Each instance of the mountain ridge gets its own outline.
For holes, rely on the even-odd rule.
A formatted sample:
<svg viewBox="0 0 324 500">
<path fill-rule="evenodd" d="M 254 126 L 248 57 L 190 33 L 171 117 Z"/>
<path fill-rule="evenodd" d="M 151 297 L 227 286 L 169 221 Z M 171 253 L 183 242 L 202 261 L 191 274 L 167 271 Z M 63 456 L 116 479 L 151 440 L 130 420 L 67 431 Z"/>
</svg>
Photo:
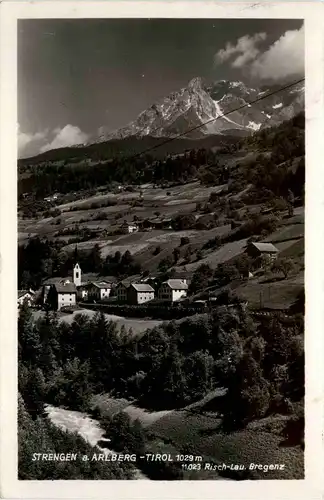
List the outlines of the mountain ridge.
<svg viewBox="0 0 324 500">
<path fill-rule="evenodd" d="M 248 101 L 253 101 L 268 91 L 249 87 L 241 81 L 219 80 L 208 85 L 202 77 L 195 77 L 184 87 L 157 101 L 139 114 L 136 119 L 112 132 L 104 131 L 97 139 L 87 143 L 86 145 L 103 142 L 115 139 L 122 139 L 133 136 L 142 137 L 149 135 L 153 137 L 175 137 L 181 134 L 185 137 L 198 138 L 208 135 L 223 135 L 235 131 L 243 131 L 248 134 L 265 127 L 274 125 L 291 118 L 304 108 L 304 84 L 284 90 L 279 90 L 266 98 L 250 105 Z M 187 131 L 194 127 L 198 128 L 191 132 Z M 245 106 L 244 110 L 236 109 Z M 272 90 L 270 85 L 268 93 Z"/>
</svg>

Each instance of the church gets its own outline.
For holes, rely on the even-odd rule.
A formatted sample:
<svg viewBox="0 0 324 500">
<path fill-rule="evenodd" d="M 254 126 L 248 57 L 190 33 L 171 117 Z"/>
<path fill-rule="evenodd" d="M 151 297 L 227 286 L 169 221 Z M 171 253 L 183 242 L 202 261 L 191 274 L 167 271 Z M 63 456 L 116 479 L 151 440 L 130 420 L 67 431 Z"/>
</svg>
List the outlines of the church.
<svg viewBox="0 0 324 500">
<path fill-rule="evenodd" d="M 78 300 L 83 301 L 87 300 L 100 302 L 109 299 L 113 284 L 114 283 L 105 281 L 94 281 L 82 283 L 82 274 L 80 266 L 77 262 L 73 268 L 73 277 L 72 281 L 68 278 L 51 278 L 43 283 L 42 298 L 43 305 L 46 305 L 55 310 L 59 310 L 63 307 L 70 306 L 75 306 Z"/>
<path fill-rule="evenodd" d="M 55 310 L 59 310 L 63 307 L 68 306 L 75 306 L 77 301 L 77 296 L 78 290 L 81 286 L 81 269 L 78 263 L 76 263 L 73 269 L 73 281 L 71 282 L 69 278 L 61 279 L 63 278 L 53 278 L 46 281 L 43 285 L 43 303 L 48 305 Z"/>
</svg>

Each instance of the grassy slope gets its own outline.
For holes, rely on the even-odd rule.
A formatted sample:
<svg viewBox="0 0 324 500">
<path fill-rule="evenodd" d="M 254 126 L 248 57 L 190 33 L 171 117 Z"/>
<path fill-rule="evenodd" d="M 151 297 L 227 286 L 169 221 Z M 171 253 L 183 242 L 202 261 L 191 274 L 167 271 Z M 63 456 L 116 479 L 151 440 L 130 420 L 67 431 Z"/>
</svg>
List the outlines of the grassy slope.
<svg viewBox="0 0 324 500">
<path fill-rule="evenodd" d="M 146 330 L 162 324 L 162 321 L 158 320 L 146 319 L 136 319 L 126 318 L 119 316 L 111 314 L 105 314 L 106 319 L 109 320 L 115 321 L 119 327 L 124 326 L 127 331 L 131 328 L 134 335 L 143 334 Z M 95 316 L 96 311 L 91 310 L 87 309 L 81 309 L 71 314 L 59 313 L 59 319 L 68 323 L 72 322 L 77 314 L 85 314 L 90 317 Z M 35 319 L 44 316 L 44 312 L 38 310 L 33 313 Z"/>
<path fill-rule="evenodd" d="M 155 217 L 157 211 L 162 216 L 173 217 L 178 214 L 191 213 L 197 216 L 199 212 L 195 211 L 197 201 L 207 202 L 211 192 L 222 190 L 223 186 L 205 187 L 196 181 L 166 189 L 156 188 L 149 184 L 133 192 L 107 193 L 59 206 L 64 210 L 68 210 L 72 207 L 77 207 L 81 210 L 63 212 L 60 217 L 37 220 L 22 220 L 18 223 L 21 242 L 27 242 L 29 233 L 52 237 L 56 231 L 66 228 L 73 228 L 77 222 L 80 228 L 85 227 L 99 228 L 109 232 L 125 219 L 129 221 L 135 216 L 143 218 Z M 203 259 L 197 260 L 195 252 L 202 249 L 205 243 L 217 235 L 222 236 L 230 233 L 230 225 L 225 225 L 210 230 L 164 231 L 141 232 L 127 235 L 112 235 L 98 234 L 97 238 L 79 244 L 79 248 L 91 248 L 96 242 L 100 245 L 103 258 L 118 251 L 122 253 L 128 250 L 135 256 L 144 270 L 156 273 L 160 260 L 170 257 L 173 261 L 173 250 L 178 246 L 181 252 L 179 261 L 174 266 L 177 272 L 186 276 L 191 275 L 202 263 L 208 263 L 212 268 L 216 268 L 218 264 L 229 261 L 244 252 L 246 239 L 225 244 L 216 249 L 202 250 Z M 302 268 L 304 253 L 304 211 L 301 206 L 295 210 L 295 215 L 289 219 L 286 215 L 282 220 L 279 228 L 264 240 L 277 244 L 281 257 L 290 257 Z M 262 292 L 265 307 L 278 307 L 293 300 L 303 284 L 291 279 L 273 282 L 269 286 L 257 278 L 241 285 L 237 291 L 250 301 L 254 307 L 260 304 L 260 292 Z M 113 199 L 118 205 L 94 209 L 89 207 L 93 201 Z M 183 260 L 188 246 L 179 247 L 182 236 L 189 236 L 191 252 L 190 262 Z M 106 212 L 108 219 L 103 221 L 94 220 L 99 212 Z M 141 190 L 143 194 L 142 206 L 131 206 L 132 201 L 139 200 Z M 63 251 L 70 251 L 74 249 L 75 244 L 65 246 Z M 261 208 L 257 204 L 248 207 L 250 212 Z M 237 195 L 225 195 L 227 199 L 240 197 L 241 193 Z M 242 207 L 239 211 L 244 219 L 246 207 Z M 154 255 L 154 251 L 158 245 L 161 251 L 158 255 Z M 72 235 L 67 235 L 62 237 L 67 242 Z"/>
<path fill-rule="evenodd" d="M 160 439 L 169 441 L 183 453 L 191 453 L 203 456 L 204 461 L 212 461 L 216 463 L 235 464 L 243 464 L 247 466 L 251 463 L 264 464 L 278 463 L 285 464 L 285 470 L 264 472 L 258 471 L 257 475 L 258 479 L 303 479 L 303 454 L 300 447 L 288 447 L 282 446 L 283 441 L 282 437 L 263 428 L 256 430 L 250 427 L 244 430 L 230 434 L 224 434 L 220 429 L 221 420 L 212 416 L 198 415 L 191 415 L 183 411 L 177 411 L 162 418 L 151 426 L 150 431 Z M 206 472 L 202 471 L 199 476 L 203 476 Z"/>
<path fill-rule="evenodd" d="M 190 454 L 202 456 L 203 463 L 208 462 L 231 464 L 243 464 L 248 467 L 250 463 L 261 464 L 285 464 L 285 469 L 281 471 L 256 471 L 256 479 L 303 479 L 303 452 L 299 446 L 288 447 L 280 434 L 287 417 L 279 416 L 269 417 L 261 420 L 252 422 L 246 429 L 226 435 L 221 428 L 221 419 L 216 412 L 205 410 L 210 400 L 223 394 L 223 390 L 216 390 L 202 400 L 181 410 L 174 410 L 151 412 L 138 407 L 126 399 L 115 399 L 107 395 L 97 395 L 92 398 L 92 406 L 99 408 L 101 415 L 111 416 L 119 411 L 124 411 L 133 419 L 138 418 L 150 436 L 150 448 L 161 453 L 162 448 L 166 453 L 179 454 Z M 218 479 L 220 474 L 216 471 L 208 471 L 202 466 L 201 470 L 186 472 L 185 479 Z"/>
</svg>

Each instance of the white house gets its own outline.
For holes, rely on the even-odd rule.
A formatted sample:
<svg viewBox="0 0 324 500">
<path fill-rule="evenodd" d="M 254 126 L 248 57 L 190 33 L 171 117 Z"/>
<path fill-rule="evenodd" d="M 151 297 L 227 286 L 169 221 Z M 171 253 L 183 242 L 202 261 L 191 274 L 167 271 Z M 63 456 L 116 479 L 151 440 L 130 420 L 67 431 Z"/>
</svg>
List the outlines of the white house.
<svg viewBox="0 0 324 500">
<path fill-rule="evenodd" d="M 76 300 L 77 290 L 75 284 L 66 281 L 64 282 L 58 283 L 51 285 L 47 297 L 47 302 L 51 305 L 53 309 L 59 310 L 63 307 L 68 306 L 72 306 L 76 305 Z"/>
<path fill-rule="evenodd" d="M 121 230 L 125 233 L 131 233 L 139 231 L 137 230 L 139 229 L 137 224 L 135 223 L 129 223 L 125 221 L 124 222 L 121 227 Z"/>
<path fill-rule="evenodd" d="M 42 292 L 43 298 L 43 304 L 47 303 L 48 299 L 48 296 L 51 289 L 55 284 L 64 284 L 71 283 L 69 279 L 67 278 L 65 279 L 57 277 L 58 278 L 53 278 L 46 280 L 43 284 L 43 288 Z"/>
<path fill-rule="evenodd" d="M 132 304 L 142 304 L 146 302 L 150 301 L 154 299 L 154 288 L 147 283 L 132 283 L 127 290 L 127 294 L 128 302 Z"/>
<path fill-rule="evenodd" d="M 188 285 L 185 279 L 170 279 L 162 283 L 159 289 L 158 294 L 158 299 L 163 300 L 170 302 L 175 302 L 187 296 Z"/>
</svg>

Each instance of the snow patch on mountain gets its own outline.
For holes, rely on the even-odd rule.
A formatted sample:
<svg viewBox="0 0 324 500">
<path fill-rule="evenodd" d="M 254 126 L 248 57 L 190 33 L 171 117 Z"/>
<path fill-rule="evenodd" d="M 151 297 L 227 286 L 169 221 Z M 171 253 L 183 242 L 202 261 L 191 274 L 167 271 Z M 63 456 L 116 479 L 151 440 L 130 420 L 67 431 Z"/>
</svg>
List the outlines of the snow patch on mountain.
<svg viewBox="0 0 324 500">
<path fill-rule="evenodd" d="M 231 133 L 235 130 L 249 134 L 253 131 L 276 124 L 299 112 L 304 109 L 304 85 L 299 85 L 288 90 L 282 90 L 270 86 L 264 90 L 250 88 L 240 81 L 219 80 L 207 84 L 200 76 L 191 80 L 187 86 L 171 93 L 167 96 L 140 113 L 136 119 L 125 126 L 112 132 L 100 133 L 95 142 L 102 142 L 114 139 L 123 139 L 129 137 L 136 137 L 140 138 L 145 136 L 160 137 L 175 137 L 180 134 L 184 136 L 198 138 L 208 134 L 221 134 Z M 273 93 L 256 102 L 249 102 L 258 97 L 263 96 L 273 90 Z"/>
<path fill-rule="evenodd" d="M 216 110 L 216 116 L 218 116 L 222 118 L 228 122 L 235 125 L 235 127 L 243 128 L 245 127 L 235 122 L 228 117 L 229 116 L 224 115 L 219 105 L 219 101 L 215 101 L 214 99 L 213 103 L 214 102 Z"/>
<path fill-rule="evenodd" d="M 248 123 L 247 128 L 249 128 L 255 131 L 261 130 L 260 129 L 262 124 L 260 123 L 256 123 L 252 121 L 249 121 L 249 125 Z"/>
<path fill-rule="evenodd" d="M 271 115 L 270 115 L 266 113 L 264 113 L 266 112 L 262 110 L 261 113 L 264 114 L 269 120 L 271 117 Z"/>
</svg>

